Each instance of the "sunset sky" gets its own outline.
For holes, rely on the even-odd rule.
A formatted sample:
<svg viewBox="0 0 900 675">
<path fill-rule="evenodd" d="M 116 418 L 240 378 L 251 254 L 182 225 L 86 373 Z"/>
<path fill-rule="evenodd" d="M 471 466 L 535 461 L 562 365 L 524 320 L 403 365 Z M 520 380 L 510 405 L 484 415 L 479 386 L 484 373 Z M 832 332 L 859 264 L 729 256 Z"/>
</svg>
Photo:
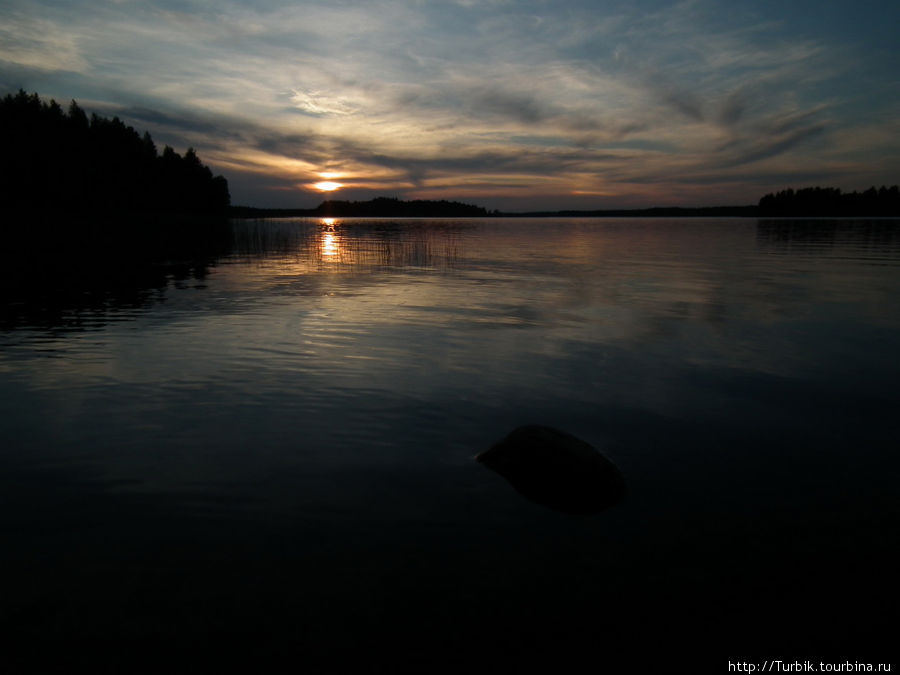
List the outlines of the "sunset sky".
<svg viewBox="0 0 900 675">
<path fill-rule="evenodd" d="M 412 199 L 455 199 L 508 210 L 755 203 L 763 193 L 791 186 L 828 185 L 850 190 L 900 182 L 900 55 L 896 33 L 900 12 L 897 0 L 847 2 L 710 0 L 601 2 L 482 0 L 373 0 L 362 2 L 75 0 L 5 0 L 0 6 L 0 94 L 23 88 L 67 104 L 74 97 L 87 111 L 116 116 L 181 152 L 193 145 L 203 161 L 228 178 L 235 205 L 312 207 L 326 198 L 365 199 L 381 195 Z M 324 181 L 342 186 L 327 193 L 314 186 Z"/>
</svg>

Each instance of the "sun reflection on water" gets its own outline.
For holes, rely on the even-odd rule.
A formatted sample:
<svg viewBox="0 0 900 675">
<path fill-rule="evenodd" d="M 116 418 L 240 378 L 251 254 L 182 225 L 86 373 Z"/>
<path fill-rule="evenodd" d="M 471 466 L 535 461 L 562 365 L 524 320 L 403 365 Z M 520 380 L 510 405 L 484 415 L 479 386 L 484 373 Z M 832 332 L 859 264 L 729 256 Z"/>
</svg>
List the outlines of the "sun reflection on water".
<svg viewBox="0 0 900 675">
<path fill-rule="evenodd" d="M 339 223 L 336 218 L 321 218 L 319 222 L 322 227 L 319 238 L 319 247 L 320 253 L 323 258 L 335 259 L 340 255 L 342 246 L 341 238 L 337 231 L 337 227 Z"/>
<path fill-rule="evenodd" d="M 323 231 L 320 241 L 320 248 L 322 256 L 332 258 L 336 256 L 340 253 L 340 245 L 337 234 L 332 231 Z"/>
</svg>

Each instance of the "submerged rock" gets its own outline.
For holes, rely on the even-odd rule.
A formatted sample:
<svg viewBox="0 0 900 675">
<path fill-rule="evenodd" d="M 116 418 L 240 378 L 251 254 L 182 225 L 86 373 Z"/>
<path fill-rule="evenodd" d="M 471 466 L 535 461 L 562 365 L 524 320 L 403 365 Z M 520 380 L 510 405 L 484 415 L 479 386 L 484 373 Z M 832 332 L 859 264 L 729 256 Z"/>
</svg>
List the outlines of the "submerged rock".
<svg viewBox="0 0 900 675">
<path fill-rule="evenodd" d="M 616 466 L 589 444 L 569 434 L 549 427 L 530 425 L 517 428 L 499 442 L 477 456 L 476 460 L 501 475 L 521 494 L 529 500 L 556 510 L 571 514 L 589 514 L 598 513 L 616 504 L 623 498 L 625 490 L 624 479 Z"/>
</svg>

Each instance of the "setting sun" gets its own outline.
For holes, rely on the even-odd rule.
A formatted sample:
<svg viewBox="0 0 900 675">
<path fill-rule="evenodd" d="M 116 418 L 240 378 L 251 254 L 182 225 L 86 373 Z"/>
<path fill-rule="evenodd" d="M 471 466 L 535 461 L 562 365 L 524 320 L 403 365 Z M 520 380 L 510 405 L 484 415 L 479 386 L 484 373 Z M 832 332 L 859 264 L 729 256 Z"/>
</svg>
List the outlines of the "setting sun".
<svg viewBox="0 0 900 675">
<path fill-rule="evenodd" d="M 327 192 L 336 190 L 344 186 L 340 183 L 329 181 L 323 181 L 315 184 L 313 186 L 319 190 Z"/>
</svg>

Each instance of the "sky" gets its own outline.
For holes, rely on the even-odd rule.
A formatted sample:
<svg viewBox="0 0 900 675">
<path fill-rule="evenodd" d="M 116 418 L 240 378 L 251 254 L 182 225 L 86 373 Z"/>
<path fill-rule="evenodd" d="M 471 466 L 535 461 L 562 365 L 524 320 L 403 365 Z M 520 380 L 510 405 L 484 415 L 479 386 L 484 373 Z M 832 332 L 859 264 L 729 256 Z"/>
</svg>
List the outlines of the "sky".
<svg viewBox="0 0 900 675">
<path fill-rule="evenodd" d="M 228 179 L 234 205 L 309 208 L 326 199 L 368 199 L 376 196 L 457 200 L 509 211 L 753 204 L 767 191 L 817 185 L 853 190 L 900 183 L 900 4 L 895 1 L 761 0 L 608 1 L 524 0 L 213 1 L 209 0 L 4 0 L 0 7 L 0 94 L 24 89 L 66 104 L 74 98 L 85 110 L 119 118 L 182 153 L 192 145 L 202 160 Z"/>
</svg>

